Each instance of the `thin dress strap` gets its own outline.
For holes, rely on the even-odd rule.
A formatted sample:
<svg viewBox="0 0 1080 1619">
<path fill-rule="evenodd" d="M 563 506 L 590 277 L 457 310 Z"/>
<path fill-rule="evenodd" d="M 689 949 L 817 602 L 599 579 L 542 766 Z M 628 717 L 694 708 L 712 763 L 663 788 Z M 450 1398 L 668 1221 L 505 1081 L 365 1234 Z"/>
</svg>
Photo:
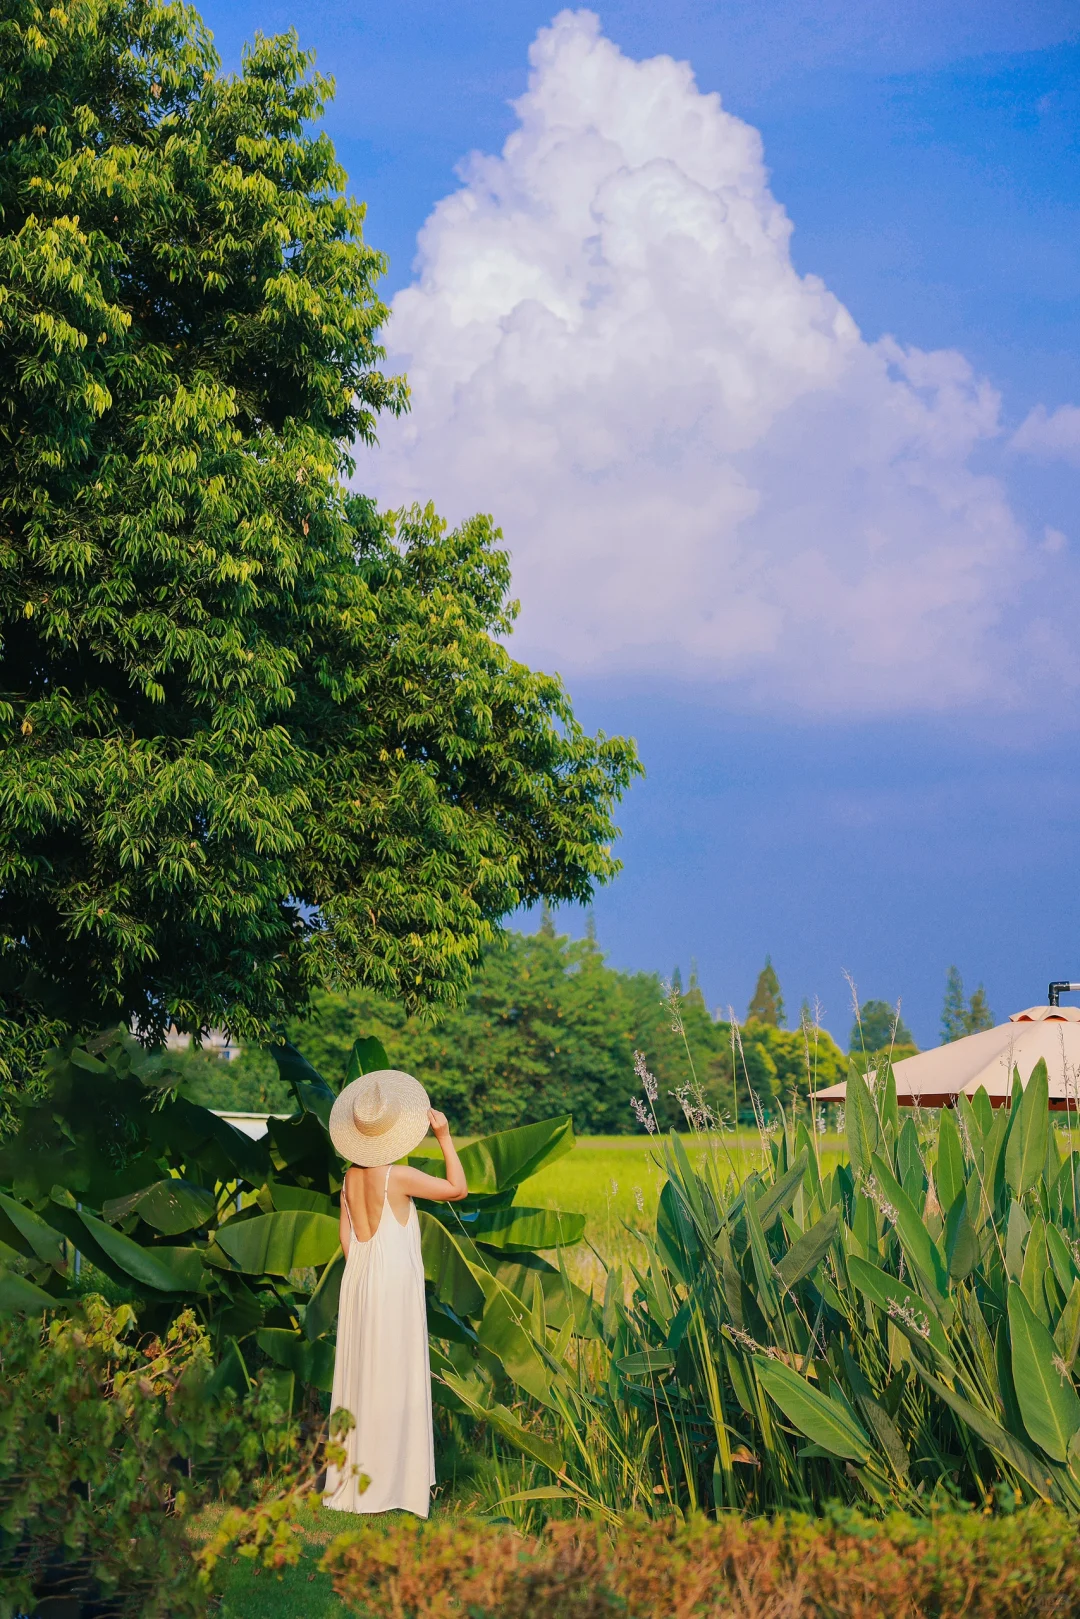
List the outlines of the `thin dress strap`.
<svg viewBox="0 0 1080 1619">
<path fill-rule="evenodd" d="M 346 1192 L 346 1182 L 343 1181 L 341 1192 L 341 1201 L 347 1216 L 353 1238 L 355 1239 L 355 1229 L 353 1225 Z"/>
<path fill-rule="evenodd" d="M 389 1181 L 392 1165 L 387 1167 L 386 1179 L 384 1185 L 384 1204 L 388 1197 L 388 1189 Z"/>
</svg>

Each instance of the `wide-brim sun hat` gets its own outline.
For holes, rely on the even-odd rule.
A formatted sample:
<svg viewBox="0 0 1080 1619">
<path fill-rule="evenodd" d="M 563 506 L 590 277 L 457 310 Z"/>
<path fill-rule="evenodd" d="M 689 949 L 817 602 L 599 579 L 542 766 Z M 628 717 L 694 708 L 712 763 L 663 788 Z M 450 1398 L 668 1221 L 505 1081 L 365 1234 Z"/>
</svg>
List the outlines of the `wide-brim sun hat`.
<svg viewBox="0 0 1080 1619">
<path fill-rule="evenodd" d="M 395 1070 L 380 1070 L 362 1076 L 345 1087 L 334 1102 L 329 1122 L 331 1140 L 340 1155 L 355 1164 L 367 1167 L 392 1164 L 415 1150 L 428 1132 L 430 1102 L 424 1087 L 410 1074 Z"/>
</svg>

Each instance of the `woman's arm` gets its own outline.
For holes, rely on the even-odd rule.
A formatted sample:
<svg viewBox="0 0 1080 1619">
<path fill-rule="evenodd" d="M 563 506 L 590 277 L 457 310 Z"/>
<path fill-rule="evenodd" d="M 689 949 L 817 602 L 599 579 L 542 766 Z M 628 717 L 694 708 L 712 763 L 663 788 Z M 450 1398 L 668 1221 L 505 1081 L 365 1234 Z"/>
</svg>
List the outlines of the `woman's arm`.
<svg viewBox="0 0 1080 1619">
<path fill-rule="evenodd" d="M 339 1239 L 344 1257 L 348 1260 L 352 1237 L 352 1227 L 346 1204 L 346 1187 L 349 1171 L 346 1171 L 346 1176 L 342 1186 L 341 1193 L 339 1223 Z"/>
<path fill-rule="evenodd" d="M 459 1201 L 468 1196 L 467 1181 L 451 1136 L 447 1120 L 441 1112 L 430 1110 L 429 1117 L 433 1131 L 442 1151 L 446 1172 L 445 1177 L 434 1176 L 408 1166 L 402 1166 L 396 1171 L 395 1182 L 397 1190 L 411 1197 L 440 1202 Z"/>
</svg>

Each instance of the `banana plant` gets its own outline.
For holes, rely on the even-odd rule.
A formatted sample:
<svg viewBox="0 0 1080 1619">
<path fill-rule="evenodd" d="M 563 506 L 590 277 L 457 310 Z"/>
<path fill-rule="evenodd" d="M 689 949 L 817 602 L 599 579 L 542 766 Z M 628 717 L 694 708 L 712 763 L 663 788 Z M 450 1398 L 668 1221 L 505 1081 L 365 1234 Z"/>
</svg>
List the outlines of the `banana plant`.
<svg viewBox="0 0 1080 1619">
<path fill-rule="evenodd" d="M 71 1042 L 51 1055 L 47 1095 L 21 1109 L 17 1131 L 0 1147 L 0 1311 L 63 1310 L 87 1281 L 75 1271 L 87 1262 L 138 1308 L 141 1324 L 160 1333 L 184 1309 L 194 1308 L 210 1332 L 222 1382 L 245 1386 L 256 1361 L 267 1357 L 300 1384 L 327 1391 L 332 1382 L 337 1301 L 342 1270 L 337 1203 L 344 1171 L 327 1132 L 336 1089 L 290 1044 L 272 1050 L 297 1103 L 289 1118 L 270 1118 L 265 1139 L 253 1140 L 213 1113 L 154 1083 L 140 1047 L 120 1030 L 83 1043 Z M 515 1374 L 534 1386 L 517 1325 L 539 1296 L 553 1299 L 560 1272 L 543 1254 L 581 1239 L 582 1216 L 523 1206 L 516 1201 L 522 1183 L 573 1146 L 572 1120 L 562 1117 L 476 1140 L 461 1152 L 472 1192 L 461 1205 L 423 1207 L 420 1214 L 431 1326 L 436 1353 L 451 1343 L 483 1356 L 488 1374 L 504 1383 Z M 341 1083 L 390 1064 L 377 1039 L 357 1040 Z M 591 1301 L 572 1290 L 573 1331 L 590 1330 Z"/>
</svg>

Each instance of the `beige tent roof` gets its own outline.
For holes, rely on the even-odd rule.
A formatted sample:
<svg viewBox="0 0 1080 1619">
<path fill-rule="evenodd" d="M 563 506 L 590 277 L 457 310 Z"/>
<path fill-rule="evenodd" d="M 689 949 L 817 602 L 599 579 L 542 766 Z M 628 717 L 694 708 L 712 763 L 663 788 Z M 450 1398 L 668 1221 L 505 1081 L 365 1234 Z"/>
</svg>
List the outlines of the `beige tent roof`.
<svg viewBox="0 0 1080 1619">
<path fill-rule="evenodd" d="M 1060 1108 L 1080 1106 L 1080 1007 L 1037 1006 L 1013 1015 L 1007 1023 L 898 1061 L 894 1066 L 898 1102 L 902 1105 L 942 1106 L 952 1104 L 961 1093 L 971 1096 L 982 1086 L 996 1105 L 1006 1102 L 1011 1092 L 1013 1067 L 1017 1068 L 1024 1085 L 1040 1057 L 1048 1064 L 1050 1106 Z M 846 1084 L 842 1083 L 814 1093 L 817 1101 L 840 1101 L 846 1098 Z"/>
</svg>

